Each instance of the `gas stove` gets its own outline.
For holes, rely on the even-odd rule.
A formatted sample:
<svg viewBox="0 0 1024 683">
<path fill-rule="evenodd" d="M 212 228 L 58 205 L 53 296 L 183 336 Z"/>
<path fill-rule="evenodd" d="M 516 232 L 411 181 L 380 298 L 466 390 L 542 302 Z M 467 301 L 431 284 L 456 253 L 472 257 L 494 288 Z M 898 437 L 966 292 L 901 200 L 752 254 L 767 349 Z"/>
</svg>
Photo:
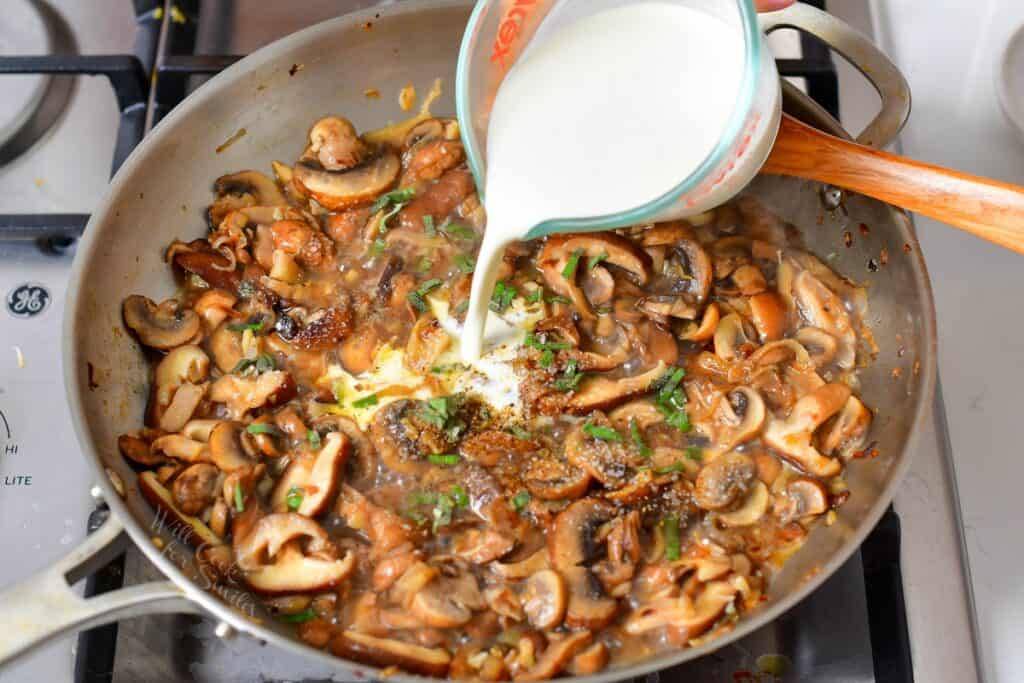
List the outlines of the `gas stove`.
<svg viewBox="0 0 1024 683">
<path fill-rule="evenodd" d="M 110 174 L 154 124 L 205 78 L 272 40 L 336 14 L 373 5 L 369 0 L 310 0 L 285 4 L 246 0 L 93 0 L 87 4 L 71 0 L 6 0 L 0 23 L 0 54 L 0 77 L 5 95 L 0 106 L 0 353 L 0 511 L 7 554 L 18 561 L 0 564 L 0 588 L 15 582 L 58 559 L 97 526 L 104 512 L 89 495 L 92 482 L 78 450 L 63 396 L 60 329 L 68 275 L 77 240 Z M 765 628 L 702 659 L 648 677 L 647 683 L 686 681 L 952 681 L 977 681 L 972 608 L 961 544 L 962 533 L 941 395 L 915 446 L 911 468 L 893 506 L 861 548 L 834 576 L 802 603 Z M 0 671 L 0 681 L 46 680 L 55 682 L 302 681 L 332 680 L 332 672 L 319 670 L 244 636 L 233 637 L 213 621 L 187 616 L 154 616 L 101 628 L 60 640 Z M 770 38 L 782 72 L 853 129 L 873 105 L 857 76 L 810 37 L 780 32 Z M 133 548 L 79 587 L 89 594 L 160 577 L 144 556 Z M 866 1 L 836 3 L 835 10 L 864 30 L 870 27 Z"/>
</svg>

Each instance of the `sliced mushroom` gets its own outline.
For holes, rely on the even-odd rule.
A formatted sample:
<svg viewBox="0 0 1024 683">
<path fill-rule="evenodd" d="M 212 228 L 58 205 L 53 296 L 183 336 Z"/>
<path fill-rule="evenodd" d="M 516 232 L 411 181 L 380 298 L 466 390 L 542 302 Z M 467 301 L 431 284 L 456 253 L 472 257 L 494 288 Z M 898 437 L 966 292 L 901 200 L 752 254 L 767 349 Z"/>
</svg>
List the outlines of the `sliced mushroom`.
<svg viewBox="0 0 1024 683">
<path fill-rule="evenodd" d="M 220 324 L 209 337 L 209 348 L 218 369 L 225 375 L 231 372 L 238 364 L 244 356 L 241 344 L 241 335 L 229 328 L 227 324 Z"/>
<path fill-rule="evenodd" d="M 775 510 L 783 524 L 806 517 L 822 514 L 829 508 L 828 494 L 823 485 L 818 481 L 804 477 L 800 477 L 790 481 L 787 485 L 781 498 L 777 500 Z"/>
<path fill-rule="evenodd" d="M 732 360 L 745 358 L 754 347 L 751 343 L 746 334 L 742 320 L 738 314 L 732 313 L 720 319 L 720 321 L 713 335 L 715 355 L 724 360 Z"/>
<path fill-rule="evenodd" d="M 483 592 L 484 597 L 490 609 L 501 616 L 516 621 L 522 621 L 524 617 L 523 609 L 520 603 L 520 598 L 512 589 L 503 585 L 486 588 Z"/>
<path fill-rule="evenodd" d="M 653 382 L 663 375 L 667 366 L 659 361 L 653 368 L 636 375 L 612 380 L 603 376 L 587 377 L 581 382 L 578 391 L 567 401 L 566 408 L 572 414 L 587 414 L 595 410 L 602 410 L 614 407 L 640 394 L 646 393 Z"/>
<path fill-rule="evenodd" d="M 241 423 L 230 421 L 223 421 L 216 425 L 211 432 L 209 440 L 210 457 L 215 465 L 221 470 L 227 473 L 248 469 L 257 464 L 257 461 L 249 456 L 242 447 L 241 438 L 245 427 Z"/>
<path fill-rule="evenodd" d="M 172 396 L 177 388 L 187 381 L 196 384 L 203 381 L 207 378 L 209 370 L 209 359 L 205 352 L 198 346 L 189 344 L 175 348 L 166 355 L 157 366 L 154 376 L 154 382 L 156 386 L 156 397 L 158 405 L 164 408 L 170 404 Z"/>
<path fill-rule="evenodd" d="M 149 467 L 155 467 L 166 462 L 166 458 L 159 454 L 152 451 L 150 443 L 140 438 L 126 434 L 118 437 L 117 443 L 119 450 L 124 457 L 137 464 Z"/>
<path fill-rule="evenodd" d="M 464 625 L 470 621 L 474 610 L 486 608 L 486 602 L 479 590 L 475 577 L 467 573 L 460 573 L 457 578 L 441 577 L 429 583 L 415 594 L 410 604 L 410 611 L 425 623 L 438 628 L 456 628 Z"/>
<path fill-rule="evenodd" d="M 593 643 L 588 647 L 577 654 L 566 669 L 575 676 L 580 676 L 591 675 L 599 672 L 606 668 L 609 662 L 610 656 L 610 652 L 607 646 L 602 642 L 598 641 Z"/>
<path fill-rule="evenodd" d="M 727 581 L 714 581 L 705 585 L 703 590 L 694 603 L 692 612 L 685 617 L 672 623 L 669 629 L 669 639 L 673 642 L 680 645 L 684 644 L 704 633 L 720 618 L 728 605 L 732 603 L 738 591 L 732 583 Z"/>
<path fill-rule="evenodd" d="M 391 187 L 397 178 L 400 170 L 400 162 L 397 154 L 388 148 L 382 147 L 371 152 L 356 164 L 336 170 L 332 170 L 324 166 L 319 159 L 307 153 L 294 165 L 293 182 L 299 191 L 313 198 L 322 206 L 332 211 L 351 207 L 368 202 Z"/>
<path fill-rule="evenodd" d="M 570 595 L 565 621 L 571 626 L 596 629 L 604 627 L 614 618 L 618 606 L 616 600 L 606 596 L 600 583 L 584 563 L 596 559 L 595 536 L 598 527 L 613 518 L 615 513 L 613 506 L 599 499 L 585 498 L 571 504 L 556 517 L 552 533 L 548 537 L 548 547 L 551 564 L 557 569 L 566 582 Z"/>
<path fill-rule="evenodd" d="M 158 519 L 164 529 L 193 546 L 214 546 L 222 544 L 223 540 L 218 536 L 199 518 L 188 514 L 178 508 L 171 492 L 157 479 L 157 475 L 152 470 L 139 473 L 138 482 L 140 492 L 158 511 Z"/>
<path fill-rule="evenodd" d="M 381 557 L 410 541 L 410 531 L 403 519 L 389 509 L 373 504 L 370 500 L 354 489 L 343 483 L 338 500 L 337 509 L 338 515 L 343 518 L 348 526 L 364 534 L 373 545 L 372 556 Z"/>
<path fill-rule="evenodd" d="M 730 450 L 756 437 L 760 432 L 765 422 L 767 412 L 764 401 L 756 390 L 741 386 L 728 393 L 724 400 L 720 401 L 716 417 L 723 427 L 716 439 L 724 450 Z"/>
<path fill-rule="evenodd" d="M 769 501 L 769 491 L 762 481 L 755 481 L 742 505 L 733 511 L 720 514 L 717 518 L 722 524 L 732 527 L 749 526 L 758 521 L 767 512 Z"/>
<path fill-rule="evenodd" d="M 538 681 L 553 678 L 568 666 L 576 654 L 591 644 L 593 639 L 590 630 L 584 630 L 571 633 L 560 640 L 550 643 L 536 663 L 532 668 L 525 672 L 516 676 L 516 680 L 523 681 Z"/>
<path fill-rule="evenodd" d="M 179 509 L 187 515 L 196 515 L 212 503 L 216 495 L 217 487 L 218 470 L 215 466 L 205 463 L 196 463 L 188 467 L 176 477 L 172 484 L 171 491 Z"/>
<path fill-rule="evenodd" d="M 187 462 L 209 461 L 209 451 L 205 443 L 193 440 L 179 434 L 170 434 L 156 438 L 150 445 L 151 453 L 156 454 L 163 454 L 171 458 Z"/>
<path fill-rule="evenodd" d="M 816 367 L 820 368 L 828 364 L 835 358 L 839 345 L 835 337 L 821 329 L 814 327 L 801 327 L 795 334 L 796 341 L 806 348 L 811 359 Z"/>
<path fill-rule="evenodd" d="M 727 509 L 748 492 L 756 481 L 756 465 L 749 456 L 738 452 L 729 452 L 716 457 L 701 468 L 694 486 L 694 499 L 701 508 L 714 511 Z"/>
<path fill-rule="evenodd" d="M 446 676 L 451 662 L 451 655 L 444 648 L 429 648 L 397 640 L 377 637 L 351 630 L 346 630 L 337 635 L 329 644 L 330 651 L 339 657 L 381 667 L 396 667 L 404 671 L 429 677 L 442 678 Z"/>
<path fill-rule="evenodd" d="M 314 155 L 324 168 L 334 171 L 346 169 L 359 163 L 371 151 L 369 146 L 359 137 L 354 126 L 346 119 L 339 117 L 326 117 L 315 122 L 309 133 L 309 154 Z"/>
<path fill-rule="evenodd" d="M 271 505 L 274 510 L 289 509 L 288 498 L 296 490 L 301 498 L 298 507 L 293 511 L 309 517 L 316 517 L 326 511 L 338 490 L 344 465 L 351 450 L 348 439 L 341 432 L 331 432 L 326 436 L 324 445 L 318 453 L 294 459 L 277 482 L 270 496 Z"/>
<path fill-rule="evenodd" d="M 646 284 L 650 276 L 650 256 L 629 239 L 611 232 L 599 232 L 584 234 L 560 234 L 549 237 L 537 258 L 537 265 L 541 270 L 549 287 L 557 293 L 571 299 L 582 316 L 589 318 L 595 317 L 591 306 L 577 282 L 578 278 L 587 267 L 588 261 L 605 255 L 604 263 L 613 265 L 627 272 L 632 280 L 639 285 Z M 564 272 L 569 261 L 576 253 L 577 265 L 572 278 L 565 278 Z"/>
<path fill-rule="evenodd" d="M 583 470 L 609 488 L 618 488 L 626 483 L 629 467 L 632 463 L 629 448 L 621 441 L 610 441 L 591 436 L 584 430 L 584 424 L 576 424 L 565 438 L 565 456 L 569 463 Z M 611 424 L 602 414 L 585 423 L 607 427 Z"/>
<path fill-rule="evenodd" d="M 275 370 L 262 373 L 255 377 L 242 377 L 234 375 L 224 375 L 211 385 L 209 398 L 212 402 L 224 404 L 233 418 L 240 419 L 250 410 L 267 405 L 272 407 L 285 403 L 293 398 L 297 392 L 297 388 L 289 373 Z"/>
<path fill-rule="evenodd" d="M 528 620 L 533 626 L 541 630 L 551 630 L 557 628 L 563 621 L 568 603 L 568 592 L 562 578 L 555 570 L 545 569 L 534 574 L 527 580 L 523 590 L 522 599 L 522 606 Z"/>
<path fill-rule="evenodd" d="M 522 561 L 504 564 L 500 563 L 493 563 L 488 567 L 501 577 L 510 581 L 516 581 L 524 579 L 536 572 L 548 567 L 549 557 L 548 550 L 546 548 L 537 551 Z"/>
<path fill-rule="evenodd" d="M 262 518 L 242 541 L 235 540 L 235 554 L 240 567 L 245 570 L 243 577 L 246 584 L 256 592 L 269 595 L 324 591 L 337 585 L 354 571 L 356 565 L 355 554 L 347 553 L 341 560 L 305 555 L 298 545 L 298 539 L 310 537 L 310 550 L 322 548 L 327 545 L 326 533 L 314 522 L 303 516 L 292 513 L 275 513 Z"/>
<path fill-rule="evenodd" d="M 653 294 L 683 298 L 690 304 L 701 304 L 705 302 L 710 291 L 712 280 L 712 264 L 707 254 L 695 239 L 682 239 L 671 245 L 665 256 L 661 271 L 651 284 L 650 290 Z"/>
<path fill-rule="evenodd" d="M 842 467 L 841 461 L 824 456 L 812 443 L 815 430 L 833 415 L 840 411 L 851 394 L 850 388 L 842 384 L 832 383 L 823 386 L 797 401 L 786 420 L 770 419 L 763 435 L 766 444 L 780 453 L 788 460 L 812 475 L 825 478 L 837 475 Z"/>
<path fill-rule="evenodd" d="M 270 514 L 259 518 L 248 532 L 243 534 L 237 533 L 234 542 L 236 561 L 242 570 L 255 570 L 268 564 L 268 560 L 273 558 L 289 542 L 299 539 L 311 539 L 311 547 L 321 548 L 327 543 L 327 534 L 315 521 L 295 513 L 286 512 Z"/>
<path fill-rule="evenodd" d="M 190 419 L 204 397 L 208 388 L 208 384 L 197 385 L 186 382 L 178 387 L 174 392 L 173 398 L 160 417 L 159 426 L 162 431 L 175 432 L 181 430 Z"/>
<path fill-rule="evenodd" d="M 141 342 L 147 346 L 159 349 L 169 349 L 183 345 L 194 339 L 201 332 L 201 322 L 199 317 L 193 310 L 180 308 L 178 302 L 172 299 L 166 300 L 158 306 L 145 296 L 132 295 L 124 300 L 122 308 L 125 324 L 135 332 Z"/>
<path fill-rule="evenodd" d="M 432 367 L 436 365 L 437 359 L 451 346 L 451 338 L 434 316 L 430 315 L 422 315 L 417 321 L 410 332 L 406 347 L 404 361 L 408 368 L 421 375 L 428 375 Z"/>
<path fill-rule="evenodd" d="M 555 501 L 560 500 L 574 500 L 584 495 L 588 489 L 591 479 L 590 474 L 586 471 L 563 461 L 549 458 L 535 460 L 526 472 L 523 482 L 530 493 L 539 499 Z"/>
<path fill-rule="evenodd" d="M 821 445 L 822 452 L 828 455 L 838 455 L 843 458 L 849 458 L 856 451 L 862 448 L 866 441 L 872 420 L 871 413 L 861 401 L 855 396 L 850 396 L 847 400 L 835 421 L 822 440 Z"/>
<path fill-rule="evenodd" d="M 787 325 L 787 312 L 783 302 L 776 292 L 763 292 L 750 297 L 749 302 L 752 321 L 762 342 L 774 341 L 782 338 Z"/>
<path fill-rule="evenodd" d="M 514 548 L 516 543 L 514 539 L 491 528 L 481 529 L 471 529 L 457 536 L 453 543 L 453 551 L 455 555 L 469 562 L 480 565 L 486 564 L 507 555 Z"/>
<path fill-rule="evenodd" d="M 839 343 L 835 360 L 836 364 L 843 369 L 850 369 L 854 367 L 856 352 L 856 333 L 851 321 L 850 316 L 839 296 L 808 271 L 802 271 L 793 280 L 793 294 L 798 307 L 804 318 L 813 326 L 821 329 L 835 337 Z"/>
<path fill-rule="evenodd" d="M 219 177 L 215 182 L 214 189 L 219 196 L 233 195 L 237 196 L 250 195 L 253 199 L 256 206 L 286 206 L 287 202 L 281 190 L 273 180 L 261 172 L 249 170 L 239 172 Z"/>
</svg>

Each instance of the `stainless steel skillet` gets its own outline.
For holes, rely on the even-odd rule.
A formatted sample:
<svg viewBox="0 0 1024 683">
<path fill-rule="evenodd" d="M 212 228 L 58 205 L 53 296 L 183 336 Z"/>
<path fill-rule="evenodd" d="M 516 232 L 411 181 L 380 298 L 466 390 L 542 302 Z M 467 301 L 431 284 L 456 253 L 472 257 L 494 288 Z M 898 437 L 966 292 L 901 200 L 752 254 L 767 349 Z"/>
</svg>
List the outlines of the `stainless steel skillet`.
<svg viewBox="0 0 1024 683">
<path fill-rule="evenodd" d="M 173 281 L 162 259 L 164 247 L 174 238 L 192 239 L 205 231 L 200 211 L 209 203 L 212 178 L 243 168 L 267 169 L 272 159 L 293 160 L 301 152 L 302 134 L 315 119 L 331 113 L 346 115 L 364 130 L 403 116 L 397 105 L 397 90 L 411 82 L 424 93 L 437 75 L 451 83 L 458 45 L 472 3 L 465 0 L 411 0 L 398 5 L 341 17 L 290 36 L 249 56 L 210 81 L 173 111 L 127 160 L 93 215 L 77 255 L 70 286 L 64 329 L 64 367 L 69 401 L 83 453 L 91 463 L 97 486 L 113 512 L 111 521 L 56 566 L 0 594 L 0 664 L 60 633 L 152 612 L 191 612 L 205 615 L 334 671 L 341 680 L 375 676 L 373 669 L 310 648 L 261 610 L 255 597 L 238 590 L 211 591 L 173 526 L 161 522 L 140 494 L 132 471 L 117 452 L 116 436 L 137 427 L 144 409 L 148 369 L 138 346 L 122 327 L 120 302 L 127 293 L 141 292 L 157 300 L 173 293 Z M 773 581 L 769 601 L 725 636 L 702 647 L 667 653 L 630 667 L 584 678 L 589 683 L 629 678 L 702 656 L 768 623 L 820 585 L 853 552 L 886 508 L 906 467 L 909 444 L 932 398 L 936 359 L 934 308 L 924 262 L 905 214 L 873 200 L 849 194 L 837 209 L 819 185 L 786 178 L 762 177 L 747 190 L 789 222 L 803 228 L 809 247 L 842 273 L 869 284 L 870 318 L 880 350 L 877 361 L 863 373 L 863 396 L 878 413 L 873 432 L 879 456 L 853 463 L 848 478 L 853 494 L 830 527 L 818 526 L 805 546 Z M 882 111 L 867 133 L 871 143 L 884 144 L 893 138 L 909 111 L 907 87 L 892 65 L 861 37 L 831 18 L 800 6 L 766 17 L 766 28 L 792 24 L 820 35 L 868 74 L 883 96 Z M 67 586 L 111 555 L 123 530 L 167 577 L 167 581 L 128 588 L 85 601 Z M 834 120 L 794 89 L 785 88 L 787 112 L 837 135 L 847 135 Z M 434 111 L 453 112 L 449 89 Z M 219 154 L 216 149 L 242 129 L 246 133 Z M 381 100 L 367 99 L 362 92 L 371 86 L 384 94 Z M 849 230 L 857 237 L 849 248 L 844 245 L 843 233 Z M 123 495 L 112 485 L 108 470 L 123 483 Z"/>
</svg>

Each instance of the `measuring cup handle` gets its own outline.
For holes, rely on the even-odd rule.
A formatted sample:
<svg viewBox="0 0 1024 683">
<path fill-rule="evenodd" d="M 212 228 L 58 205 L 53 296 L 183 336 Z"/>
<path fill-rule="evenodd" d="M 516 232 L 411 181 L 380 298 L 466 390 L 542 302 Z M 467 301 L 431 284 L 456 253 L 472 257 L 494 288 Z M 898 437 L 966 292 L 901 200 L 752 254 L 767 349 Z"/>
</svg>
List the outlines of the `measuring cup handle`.
<svg viewBox="0 0 1024 683">
<path fill-rule="evenodd" d="M 802 3 L 797 3 L 785 9 L 759 15 L 760 28 L 766 33 L 781 28 L 793 28 L 814 35 L 852 63 L 876 89 L 881 99 L 881 110 L 856 138 L 859 143 L 879 148 L 884 147 L 894 140 L 909 116 L 911 105 L 909 86 L 901 73 L 885 54 L 874 45 L 870 39 L 852 27 L 828 13 Z"/>
<path fill-rule="evenodd" d="M 82 630 L 130 617 L 159 613 L 200 613 L 198 606 L 188 598 L 180 588 L 170 581 L 153 582 L 112 591 L 90 598 L 78 597 L 71 585 L 112 559 L 124 549 L 123 526 L 111 515 L 104 524 L 67 555 L 41 572 L 4 590 L 0 595 L 0 621 L 4 626 L 4 634 L 0 641 L 0 666 L 65 633 Z"/>
</svg>

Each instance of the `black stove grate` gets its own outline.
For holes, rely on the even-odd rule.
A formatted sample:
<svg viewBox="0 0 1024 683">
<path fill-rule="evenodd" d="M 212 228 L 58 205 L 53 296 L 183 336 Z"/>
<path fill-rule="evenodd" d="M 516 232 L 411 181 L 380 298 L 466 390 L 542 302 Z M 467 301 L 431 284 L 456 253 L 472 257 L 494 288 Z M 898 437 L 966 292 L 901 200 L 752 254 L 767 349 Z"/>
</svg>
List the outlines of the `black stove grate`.
<svg viewBox="0 0 1024 683">
<path fill-rule="evenodd" d="M 200 0 L 133 0 L 137 28 L 134 55 L 62 55 L 0 58 L 0 75 L 33 73 L 65 76 L 100 75 L 108 78 L 121 115 L 112 161 L 114 173 L 143 137 L 148 127 L 157 123 L 187 95 L 191 78 L 212 76 L 242 57 L 234 55 L 196 55 L 195 49 Z M 913 681 L 913 676 L 899 558 L 899 520 L 891 507 L 861 548 L 876 682 L 903 683 Z M 0 241 L 31 241 L 48 251 L 60 253 L 83 234 L 89 217 L 85 214 L 0 214 Z M 802 58 L 776 60 L 781 76 L 803 79 L 808 94 L 826 110 L 838 119 L 838 79 L 829 49 L 812 36 L 801 34 Z M 117 624 L 89 630 L 80 635 L 75 672 L 76 683 L 109 683 L 112 679 L 117 632 Z M 123 555 L 89 579 L 85 590 L 90 595 L 118 588 L 123 581 Z M 89 519 L 90 532 L 100 525 L 106 511 L 98 510 Z M 805 0 L 824 10 L 824 0 Z M 652 673 L 647 683 L 657 683 L 659 676 Z M 660 678 L 672 679 L 671 672 L 664 672 Z"/>
</svg>

